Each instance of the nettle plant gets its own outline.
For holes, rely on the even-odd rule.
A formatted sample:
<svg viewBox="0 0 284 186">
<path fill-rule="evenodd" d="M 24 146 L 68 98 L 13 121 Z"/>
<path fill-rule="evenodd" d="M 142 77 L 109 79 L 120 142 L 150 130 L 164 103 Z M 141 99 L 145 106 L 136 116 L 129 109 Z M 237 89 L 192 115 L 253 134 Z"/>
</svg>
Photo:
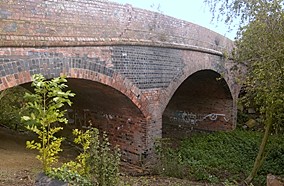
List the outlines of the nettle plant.
<svg viewBox="0 0 284 186">
<path fill-rule="evenodd" d="M 31 149 L 35 149 L 39 151 L 39 155 L 37 155 L 37 159 L 38 159 L 42 162 L 43 170 L 46 173 L 51 170 L 51 166 L 58 161 L 58 154 L 61 150 L 61 144 L 64 139 L 63 137 L 56 137 L 55 134 L 64 128 L 57 125 L 59 123 L 63 123 L 67 124 L 67 120 L 64 115 L 66 111 L 63 108 L 64 104 L 71 106 L 72 103 L 69 98 L 74 96 L 75 94 L 70 91 L 71 90 L 65 91 L 63 90 L 68 87 L 65 83 L 68 81 L 63 77 L 54 78 L 50 80 L 46 80 L 43 75 L 37 74 L 33 76 L 32 86 L 34 89 L 34 93 L 26 93 L 24 97 L 27 102 L 24 109 L 27 109 L 29 114 L 25 115 L 21 117 L 23 121 L 27 122 L 27 129 L 37 134 L 39 140 L 38 142 L 33 140 L 26 142 L 27 148 Z"/>
</svg>

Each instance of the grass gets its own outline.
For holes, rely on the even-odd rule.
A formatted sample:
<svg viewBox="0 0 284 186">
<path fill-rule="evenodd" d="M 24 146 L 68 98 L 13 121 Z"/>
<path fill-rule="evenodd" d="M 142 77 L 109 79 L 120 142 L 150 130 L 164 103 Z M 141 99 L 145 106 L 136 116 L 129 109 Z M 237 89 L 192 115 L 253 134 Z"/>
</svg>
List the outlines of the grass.
<svg viewBox="0 0 284 186">
<path fill-rule="evenodd" d="M 255 157 L 257 154 L 259 145 L 262 137 L 262 133 L 237 129 L 237 130 L 230 132 L 200 133 L 193 134 L 190 138 L 182 140 L 181 144 L 176 148 L 172 148 L 171 145 L 170 140 L 163 140 L 157 150 L 161 161 L 156 168 L 157 173 L 167 176 L 171 176 L 181 178 L 186 178 L 191 180 L 218 183 L 228 181 L 235 181 L 240 182 L 248 175 L 253 165 Z M 263 165 L 254 181 L 254 185 L 265 185 L 266 174 L 271 173 L 277 175 L 284 175 L 284 138 L 283 134 L 278 136 L 271 136 L 268 146 L 268 151 L 266 159 Z"/>
</svg>

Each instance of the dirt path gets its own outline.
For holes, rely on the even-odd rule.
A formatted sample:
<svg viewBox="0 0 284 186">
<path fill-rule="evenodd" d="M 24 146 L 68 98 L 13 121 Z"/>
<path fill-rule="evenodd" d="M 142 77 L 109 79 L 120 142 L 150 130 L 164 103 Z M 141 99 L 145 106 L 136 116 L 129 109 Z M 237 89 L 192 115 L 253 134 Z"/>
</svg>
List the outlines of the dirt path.
<svg viewBox="0 0 284 186">
<path fill-rule="evenodd" d="M 32 185 L 34 178 L 35 173 L 40 170 L 40 162 L 35 159 L 36 154 L 32 151 L 25 148 L 25 141 L 31 138 L 25 134 L 19 133 L 0 127 L 0 186 L 14 185 L 23 186 Z"/>
<path fill-rule="evenodd" d="M 0 126 L 0 186 L 30 186 L 34 185 L 35 176 L 40 172 L 41 168 L 41 164 L 36 158 L 36 151 L 29 150 L 25 148 L 25 142 L 28 140 L 32 140 L 31 136 L 24 133 L 20 133 L 4 128 Z M 124 176 L 123 179 L 129 183 L 134 186 L 198 186 L 204 186 L 208 184 L 190 182 L 186 180 L 182 180 L 173 178 L 163 178 L 155 176 L 142 176 L 138 177 Z M 74 150 L 65 148 L 64 158 L 69 159 L 74 156 Z"/>
</svg>

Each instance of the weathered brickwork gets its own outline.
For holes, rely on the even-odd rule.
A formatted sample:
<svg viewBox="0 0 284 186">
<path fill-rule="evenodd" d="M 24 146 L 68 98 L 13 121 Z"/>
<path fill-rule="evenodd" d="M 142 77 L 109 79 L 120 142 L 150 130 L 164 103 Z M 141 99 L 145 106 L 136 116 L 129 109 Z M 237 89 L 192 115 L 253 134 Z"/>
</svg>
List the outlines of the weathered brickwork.
<svg viewBox="0 0 284 186">
<path fill-rule="evenodd" d="M 128 43 L 148 45 L 175 46 L 189 45 L 206 49 L 221 51 L 225 48 L 232 44 L 230 40 L 200 26 L 157 13 L 136 8 L 129 5 L 122 5 L 101 0 L 64 0 L 60 1 L 54 0 L 47 1 L 43 0 L 32 1 L 28 0 L 15 0 L 13 1 L 5 0 L 0 1 L 0 16 L 2 24 L 0 26 L 0 35 L 1 41 L 0 46 L 60 46 L 97 45 Z"/>
<path fill-rule="evenodd" d="M 213 113 L 225 114 L 228 119 L 204 120 L 198 127 L 205 130 L 228 130 L 234 128 L 236 120 L 236 100 L 240 87 L 234 80 L 235 75 L 230 70 L 232 63 L 223 57 L 222 51 L 232 49 L 233 42 L 218 34 L 200 26 L 157 13 L 102 0 L 15 0 L 1 0 L 0 6 L 0 90 L 31 82 L 32 74 L 40 73 L 49 78 L 65 74 L 69 80 L 69 86 L 77 95 L 74 101 L 74 109 L 77 113 L 76 117 L 83 119 L 85 125 L 90 124 L 108 132 L 112 142 L 119 145 L 122 150 L 124 161 L 139 164 L 150 158 L 154 150 L 154 141 L 162 135 L 163 127 L 162 120 L 171 117 L 181 110 L 202 115 Z M 224 78 L 219 84 L 216 79 L 221 73 Z"/>
<path fill-rule="evenodd" d="M 167 88 L 171 81 L 172 81 L 180 76 L 185 65 L 181 56 L 181 51 L 172 49 L 148 47 L 133 47 L 129 46 L 127 47 L 113 47 L 112 51 L 113 51 L 112 59 L 114 67 L 113 68 L 119 73 L 123 75 L 134 83 L 137 87 L 141 89 L 158 88 Z"/>
<path fill-rule="evenodd" d="M 1 90 L 31 81 L 31 75 L 37 73 L 43 73 L 48 79 L 63 74 L 70 78 L 90 80 L 83 87 L 79 88 L 73 85 L 69 87 L 77 90 L 76 94 L 80 95 L 80 91 L 89 92 L 86 90 L 98 90 L 98 86 L 92 85 L 91 81 L 102 83 L 117 90 L 127 97 L 118 97 L 117 100 L 128 98 L 131 101 L 116 107 L 112 105 L 117 105 L 115 100 L 109 102 L 105 101 L 119 93 L 113 94 L 109 93 L 109 97 L 98 97 L 98 91 L 92 92 L 93 97 L 104 101 L 99 103 L 91 97 L 79 96 L 78 99 L 82 104 L 77 104 L 77 110 L 90 109 L 94 120 L 93 125 L 103 130 L 107 130 L 111 137 L 111 140 L 122 147 L 123 155 L 123 159 L 128 162 L 139 164 L 153 152 L 153 144 L 154 140 L 162 135 L 162 115 L 165 110 L 164 117 L 172 109 L 172 113 L 177 110 L 181 109 L 204 114 L 213 112 L 224 113 L 230 118 L 229 123 L 219 120 L 212 122 L 204 121 L 200 128 L 208 130 L 223 130 L 230 129 L 234 126 L 233 101 L 231 95 L 229 86 L 227 90 L 222 90 L 222 86 L 215 86 L 215 88 L 220 88 L 220 92 L 214 97 L 209 94 L 212 79 L 216 81 L 216 77 L 200 78 L 203 81 L 192 80 L 198 83 L 189 85 L 182 91 L 186 93 L 186 97 L 178 97 L 179 105 L 185 108 L 175 108 L 166 109 L 170 99 L 182 82 L 187 81 L 194 72 L 210 69 L 218 71 L 215 67 L 223 59 L 219 56 L 214 56 L 193 51 L 180 51 L 176 49 L 134 46 L 108 46 L 104 47 L 77 47 L 67 48 L 63 47 L 45 48 L 4 48 L 0 49 L 1 56 L 0 65 L 0 86 Z M 132 109 L 119 113 L 115 111 L 125 107 L 140 109 L 141 113 L 131 111 Z M 206 98 L 203 98 L 190 92 L 196 89 L 201 89 L 205 91 L 201 94 Z M 112 119 L 101 118 L 97 115 L 103 110 L 103 114 L 113 115 Z M 226 99 L 219 98 L 218 94 L 222 94 Z M 97 107 L 92 107 L 91 105 L 100 105 Z M 109 90 L 104 93 L 108 95 Z M 175 104 L 176 100 L 170 103 Z M 103 88 L 100 88 L 101 92 L 103 92 Z M 132 124 L 128 124 L 130 119 Z M 230 95 L 227 100 L 226 96 Z"/>
</svg>

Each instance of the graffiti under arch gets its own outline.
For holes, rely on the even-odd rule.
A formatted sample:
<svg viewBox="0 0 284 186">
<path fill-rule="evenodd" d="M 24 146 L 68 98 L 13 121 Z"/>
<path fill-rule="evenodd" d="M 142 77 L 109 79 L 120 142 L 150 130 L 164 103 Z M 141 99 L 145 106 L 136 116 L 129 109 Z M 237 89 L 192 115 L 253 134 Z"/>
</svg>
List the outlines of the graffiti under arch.
<svg viewBox="0 0 284 186">
<path fill-rule="evenodd" d="M 225 122 L 229 122 L 230 119 L 227 118 L 225 114 L 212 113 L 208 114 L 198 114 L 190 112 L 191 113 L 184 111 L 176 111 L 171 117 L 170 115 L 170 120 L 173 121 L 194 125 L 198 125 L 199 122 L 203 121 L 208 119 L 212 121 L 216 121 L 218 118 L 219 117 L 223 118 Z"/>
</svg>

